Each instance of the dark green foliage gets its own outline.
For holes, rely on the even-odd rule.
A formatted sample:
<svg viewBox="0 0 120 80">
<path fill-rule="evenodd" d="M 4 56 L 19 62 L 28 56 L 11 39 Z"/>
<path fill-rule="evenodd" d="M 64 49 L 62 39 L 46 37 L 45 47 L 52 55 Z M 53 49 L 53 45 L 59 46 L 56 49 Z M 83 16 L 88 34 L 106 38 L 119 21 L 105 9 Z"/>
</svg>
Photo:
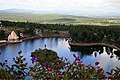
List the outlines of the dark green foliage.
<svg viewBox="0 0 120 80">
<path fill-rule="evenodd" d="M 24 28 L 24 29 L 23 33 L 26 34 L 31 35 L 31 36 L 35 34 L 34 32 L 34 28 L 30 27 L 31 28 L 27 27 L 29 28 Z"/>
<path fill-rule="evenodd" d="M 33 31 L 36 29 L 46 30 L 45 29 L 50 31 L 51 30 L 68 30 L 70 34 L 73 41 L 78 42 L 86 42 L 84 43 L 89 42 L 87 43 L 94 42 L 101 42 L 105 43 L 114 44 L 112 43 L 120 45 L 120 26 L 114 26 L 116 25 L 110 26 L 104 26 L 88 25 L 70 25 L 54 24 L 40 24 L 36 23 L 24 22 L 13 22 L 5 21 L 1 21 L 4 26 L 9 27 L 18 28 L 22 28 L 24 33 L 26 34 L 33 35 L 34 35 L 35 32 Z"/>
<path fill-rule="evenodd" d="M 80 26 L 73 28 L 73 30 L 70 30 L 71 38 L 72 36 L 73 41 L 78 42 L 84 42 L 82 43 L 86 42 L 84 43 L 88 42 L 86 43 L 95 42 L 102 42 L 112 44 L 112 43 L 115 44 L 120 44 L 119 42 L 120 40 L 119 41 L 120 37 L 120 32 L 119 34 L 120 30 L 120 26 Z"/>
<path fill-rule="evenodd" d="M 45 63 L 56 62 L 57 59 L 58 61 L 59 56 L 58 58 L 57 53 L 51 50 L 45 49 L 41 50 L 43 49 L 39 49 L 37 50 L 36 50 L 33 52 L 31 54 L 32 57 L 36 57 L 39 62 L 41 63 Z"/>
<path fill-rule="evenodd" d="M 4 30 L 0 30 L 0 40 L 4 39 L 5 37 L 5 31 Z"/>
</svg>

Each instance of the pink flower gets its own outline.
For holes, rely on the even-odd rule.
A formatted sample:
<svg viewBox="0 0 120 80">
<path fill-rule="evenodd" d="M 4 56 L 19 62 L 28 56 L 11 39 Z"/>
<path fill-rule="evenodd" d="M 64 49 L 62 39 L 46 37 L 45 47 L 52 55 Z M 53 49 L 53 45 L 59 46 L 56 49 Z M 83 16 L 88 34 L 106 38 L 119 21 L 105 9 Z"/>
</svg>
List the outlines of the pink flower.
<svg viewBox="0 0 120 80">
<path fill-rule="evenodd" d="M 27 60 L 25 59 L 27 58 L 23 58 L 23 61 Z"/>
<path fill-rule="evenodd" d="M 82 64 L 80 65 L 83 67 L 86 65 Z"/>
<path fill-rule="evenodd" d="M 81 62 L 78 62 L 78 65 L 81 66 Z"/>
<path fill-rule="evenodd" d="M 100 62 L 96 62 L 95 65 L 101 64 L 100 63 Z"/>
<path fill-rule="evenodd" d="M 102 71 L 101 74 L 104 74 L 104 71 Z"/>
<path fill-rule="evenodd" d="M 95 67 L 98 68 L 100 68 L 100 66 Z"/>
<path fill-rule="evenodd" d="M 16 60 L 19 60 L 18 56 L 17 58 L 16 56 Z"/>
<path fill-rule="evenodd" d="M 78 79 L 80 77 L 77 75 L 76 74 L 75 79 Z"/>
<path fill-rule="evenodd" d="M 91 66 L 91 64 L 88 64 L 88 66 Z"/>
<path fill-rule="evenodd" d="M 73 67 L 73 65 L 71 64 L 67 67 L 69 67 L 69 69 Z"/>
<path fill-rule="evenodd" d="M 72 56 L 76 58 L 76 54 L 72 54 L 74 55 Z"/>
<path fill-rule="evenodd" d="M 80 61 L 80 60 L 79 56 L 75 58 L 75 61 Z"/>
<path fill-rule="evenodd" d="M 22 50 L 21 50 L 17 53 L 20 54 L 22 53 Z"/>
<path fill-rule="evenodd" d="M 101 71 L 103 71 L 103 68 L 98 69 Z"/>
<path fill-rule="evenodd" d="M 29 71 L 28 74 L 29 75 L 32 73 Z"/>
<path fill-rule="evenodd" d="M 111 75 L 107 77 L 109 78 L 107 79 L 112 79 L 113 77 L 113 75 Z"/>
<path fill-rule="evenodd" d="M 94 65 L 93 67 L 92 65 L 92 69 L 95 69 Z"/>
<path fill-rule="evenodd" d="M 22 65 L 26 67 L 28 63 L 26 63 L 24 64 Z"/>
<path fill-rule="evenodd" d="M 48 71 L 52 71 L 52 68 L 48 68 Z"/>
<path fill-rule="evenodd" d="M 31 66 L 28 68 L 32 69 L 34 67 Z"/>
</svg>

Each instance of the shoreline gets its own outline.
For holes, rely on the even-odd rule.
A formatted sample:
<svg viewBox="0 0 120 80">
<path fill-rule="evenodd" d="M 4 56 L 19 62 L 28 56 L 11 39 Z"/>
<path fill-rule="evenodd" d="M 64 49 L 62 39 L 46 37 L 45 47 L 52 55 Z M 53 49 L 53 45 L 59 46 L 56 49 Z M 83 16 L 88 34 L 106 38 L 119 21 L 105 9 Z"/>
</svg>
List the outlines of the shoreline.
<svg viewBox="0 0 120 80">
<path fill-rule="evenodd" d="M 120 48 L 114 45 L 109 44 L 105 43 L 77 43 L 69 41 L 68 42 L 70 46 L 105 46 L 113 48 L 117 50 L 118 51 L 120 51 Z"/>
<path fill-rule="evenodd" d="M 29 40 L 29 39 L 33 39 L 44 38 L 69 38 L 69 36 L 65 36 L 57 35 L 58 36 L 54 35 L 49 35 L 45 36 L 32 36 L 21 38 L 22 41 Z"/>
<path fill-rule="evenodd" d="M 0 40 L 0 47 L 3 46 L 7 45 L 7 41 L 5 40 Z"/>
<path fill-rule="evenodd" d="M 7 43 L 0 43 L 0 47 L 7 45 Z"/>
<path fill-rule="evenodd" d="M 105 43 L 80 43 L 72 42 L 68 40 L 69 45 L 74 46 L 105 46 L 113 48 L 118 50 L 119 52 L 120 50 L 120 48 L 114 45 L 109 44 Z M 44 38 L 54 38 L 52 37 L 57 38 L 69 38 L 71 36 L 66 36 L 56 35 L 52 35 L 40 36 L 36 35 L 38 36 L 32 36 L 21 38 L 22 41 L 33 39 Z M 0 47 L 3 46 L 7 45 L 9 43 L 5 42 L 7 43 L 0 43 Z"/>
<path fill-rule="evenodd" d="M 69 38 L 69 36 L 65 36 L 57 35 L 50 35 L 44 36 L 40 36 L 36 35 L 38 36 L 32 36 L 21 38 L 19 39 L 23 41 L 32 39 L 45 38 L 54 38 L 52 37 L 57 38 Z M 2 43 L 4 42 L 0 42 L 0 47 L 4 46 L 8 44 L 7 40 L 6 42 Z M 17 44 L 16 42 L 15 44 Z"/>
</svg>

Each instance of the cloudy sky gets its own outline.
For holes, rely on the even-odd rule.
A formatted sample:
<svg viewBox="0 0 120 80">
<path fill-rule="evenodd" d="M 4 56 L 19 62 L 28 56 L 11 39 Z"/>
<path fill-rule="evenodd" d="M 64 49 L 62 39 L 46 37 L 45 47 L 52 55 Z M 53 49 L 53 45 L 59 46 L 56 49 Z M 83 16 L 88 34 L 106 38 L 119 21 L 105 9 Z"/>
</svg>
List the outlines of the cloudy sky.
<svg viewBox="0 0 120 80">
<path fill-rule="evenodd" d="M 14 8 L 21 9 L 36 10 L 45 10 L 60 11 L 65 11 L 66 13 L 77 14 L 81 13 L 82 14 L 86 13 L 87 15 L 89 12 L 89 15 L 94 13 L 97 14 L 114 14 L 112 13 L 119 14 L 120 12 L 120 0 L 0 0 L 0 8 L 1 10 L 6 9 Z"/>
</svg>

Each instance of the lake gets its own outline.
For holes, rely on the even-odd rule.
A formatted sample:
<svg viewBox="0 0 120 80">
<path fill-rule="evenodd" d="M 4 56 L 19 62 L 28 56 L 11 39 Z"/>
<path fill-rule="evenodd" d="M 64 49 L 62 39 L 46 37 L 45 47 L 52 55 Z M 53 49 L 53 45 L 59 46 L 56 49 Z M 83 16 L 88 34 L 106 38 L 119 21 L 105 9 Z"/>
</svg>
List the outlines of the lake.
<svg viewBox="0 0 120 80">
<path fill-rule="evenodd" d="M 31 52 L 32 52 L 36 49 L 40 48 L 44 49 L 46 44 L 48 49 L 51 49 L 57 52 L 58 56 L 60 57 L 67 58 L 71 63 L 74 60 L 73 55 L 74 54 L 79 55 L 81 59 L 86 65 L 90 63 L 91 63 L 93 66 L 95 62 L 98 61 L 100 62 L 100 66 L 104 68 L 105 71 L 110 71 L 111 69 L 117 67 L 115 66 L 120 66 L 120 52 L 119 54 L 114 53 L 114 49 L 108 48 L 109 47 L 99 46 L 83 47 L 70 47 L 67 40 L 64 38 L 42 38 L 38 39 L 35 39 L 23 41 L 22 43 L 14 44 L 9 44 L 5 46 L 1 47 L 0 46 L 0 51 L 2 52 L 0 56 L 0 62 L 3 62 L 4 60 L 8 60 L 8 64 L 10 65 L 13 64 L 12 59 L 18 55 L 19 54 L 17 54 L 19 50 L 22 50 L 22 55 L 27 58 L 26 61 L 28 62 L 28 66 L 33 65 L 31 62 L 31 58 L 30 56 Z"/>
</svg>

